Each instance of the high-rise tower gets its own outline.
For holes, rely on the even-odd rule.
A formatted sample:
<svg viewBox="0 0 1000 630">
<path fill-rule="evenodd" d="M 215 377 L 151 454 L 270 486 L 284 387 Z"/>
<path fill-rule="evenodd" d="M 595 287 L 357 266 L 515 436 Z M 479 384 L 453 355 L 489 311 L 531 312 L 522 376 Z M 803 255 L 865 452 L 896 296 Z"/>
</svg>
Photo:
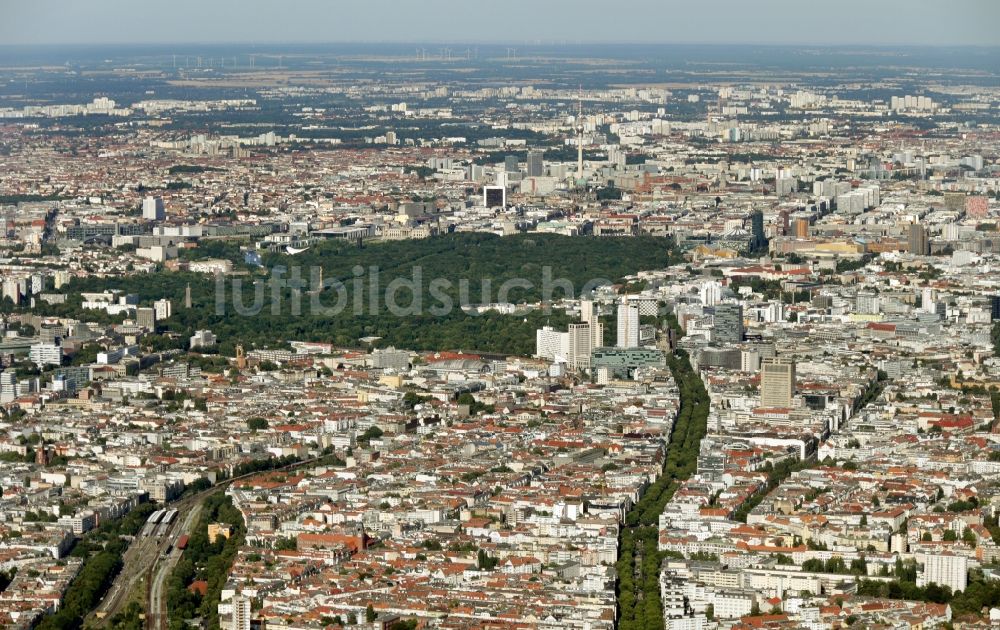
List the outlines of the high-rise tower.
<svg viewBox="0 0 1000 630">
<path fill-rule="evenodd" d="M 582 185 L 584 180 L 583 165 L 583 146 L 584 128 L 582 114 L 582 87 L 581 85 L 578 100 L 578 114 L 577 118 L 578 142 L 578 154 L 577 177 L 578 185 Z"/>
<path fill-rule="evenodd" d="M 761 406 L 771 408 L 787 408 L 791 406 L 795 390 L 796 377 L 795 372 L 795 361 L 783 358 L 764 358 L 760 370 L 761 383 L 760 390 Z"/>
<path fill-rule="evenodd" d="M 639 347 L 639 333 L 640 319 L 639 308 L 637 305 L 628 303 L 623 301 L 618 305 L 617 318 L 617 341 L 616 346 L 620 348 L 632 348 Z"/>
</svg>

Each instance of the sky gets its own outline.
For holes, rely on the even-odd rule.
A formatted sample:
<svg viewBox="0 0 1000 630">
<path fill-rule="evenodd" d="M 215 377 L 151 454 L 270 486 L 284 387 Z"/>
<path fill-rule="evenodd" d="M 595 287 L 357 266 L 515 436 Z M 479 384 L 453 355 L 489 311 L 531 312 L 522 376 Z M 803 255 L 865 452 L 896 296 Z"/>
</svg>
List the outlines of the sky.
<svg viewBox="0 0 1000 630">
<path fill-rule="evenodd" d="M 329 43 L 353 42 L 448 43 L 653 43 L 869 45 L 1000 46 L 1000 0 L 684 0 L 633 0 L 622 2 L 599 0 L 0 0 L 0 45 L 170 43 Z"/>
</svg>

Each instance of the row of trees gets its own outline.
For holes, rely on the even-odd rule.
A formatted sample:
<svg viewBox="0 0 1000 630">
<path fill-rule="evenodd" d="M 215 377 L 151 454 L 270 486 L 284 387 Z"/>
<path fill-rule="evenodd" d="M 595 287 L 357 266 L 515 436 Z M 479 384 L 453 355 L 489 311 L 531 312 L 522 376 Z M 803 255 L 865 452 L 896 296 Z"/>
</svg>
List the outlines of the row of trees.
<svg viewBox="0 0 1000 630">
<path fill-rule="evenodd" d="M 818 558 L 813 558 L 805 560 L 802 565 L 802 570 L 813 572 L 839 574 L 867 575 L 867 564 L 864 557 L 852 559 L 849 566 L 841 556 L 834 556 L 825 561 Z"/>
<path fill-rule="evenodd" d="M 75 630 L 83 626 L 83 619 L 99 602 L 113 582 L 114 578 L 122 568 L 122 562 L 120 556 L 106 549 L 95 554 L 86 560 L 80 572 L 73 581 L 65 596 L 58 612 L 43 619 L 37 627 L 38 630 Z"/>
<path fill-rule="evenodd" d="M 775 464 L 766 462 L 762 470 L 768 473 L 768 480 L 764 487 L 752 496 L 738 508 L 734 515 L 734 520 L 745 522 L 750 512 L 762 502 L 764 498 L 794 472 L 807 468 L 810 464 L 809 462 L 789 459 L 784 459 Z"/>
<path fill-rule="evenodd" d="M 619 559 L 616 563 L 620 617 L 618 627 L 622 630 L 661 630 L 664 626 L 662 603 L 659 588 L 659 569 L 664 558 L 679 555 L 658 551 L 658 518 L 680 483 L 696 471 L 700 442 L 707 430 L 709 399 L 701 379 L 692 368 L 685 351 L 679 350 L 668 359 L 668 364 L 680 391 L 680 407 L 667 449 L 663 472 L 628 514 L 621 534 Z M 668 325 L 676 328 L 676 321 L 668 317 Z"/>
<path fill-rule="evenodd" d="M 70 555 L 84 559 L 84 563 L 79 573 L 70 584 L 59 611 L 44 618 L 37 627 L 38 630 L 76 630 L 82 627 L 84 619 L 101 600 L 122 567 L 121 557 L 128 545 L 125 537 L 136 535 L 153 511 L 153 506 L 147 503 L 139 506 L 120 519 L 109 521 L 86 535 L 74 548 Z"/>
<path fill-rule="evenodd" d="M 262 472 L 284 468 L 300 462 L 300 458 L 293 455 L 286 455 L 286 456 L 257 459 L 242 463 L 234 467 L 232 473 L 233 478 L 253 473 Z"/>
</svg>

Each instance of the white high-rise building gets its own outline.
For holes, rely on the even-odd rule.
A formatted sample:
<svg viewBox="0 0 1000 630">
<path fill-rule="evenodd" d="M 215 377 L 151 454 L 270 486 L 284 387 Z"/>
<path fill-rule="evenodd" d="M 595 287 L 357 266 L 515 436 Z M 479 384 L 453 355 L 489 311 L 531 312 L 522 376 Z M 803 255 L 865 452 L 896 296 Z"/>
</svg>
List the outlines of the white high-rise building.
<svg viewBox="0 0 1000 630">
<path fill-rule="evenodd" d="M 604 340 L 604 324 L 596 320 L 596 318 L 590 323 L 591 339 L 591 343 L 592 349 L 603 347 L 605 345 Z"/>
<path fill-rule="evenodd" d="M 781 322 L 785 320 L 785 308 L 783 303 L 776 301 L 774 301 L 769 303 L 767 307 L 762 308 L 760 312 L 762 319 L 765 323 L 770 323 Z"/>
<path fill-rule="evenodd" d="M 48 365 L 60 366 L 62 362 L 63 352 L 61 345 L 54 343 L 40 343 L 31 346 L 29 352 L 29 357 L 39 368 L 43 368 Z"/>
<path fill-rule="evenodd" d="M 153 306 L 156 320 L 164 320 L 169 318 L 172 314 L 172 302 L 168 299 L 161 299 L 154 302 Z"/>
<path fill-rule="evenodd" d="M 7 298 L 11 300 L 14 304 L 18 304 L 22 295 L 19 282 L 15 279 L 4 279 L 2 283 L 2 288 L 0 288 L 0 299 Z"/>
<path fill-rule="evenodd" d="M 617 318 L 617 341 L 616 346 L 622 348 L 631 348 L 639 346 L 639 326 L 640 319 L 638 306 L 624 303 L 618 305 Z"/>
<path fill-rule="evenodd" d="M 758 372 L 761 368 L 761 355 L 759 351 L 755 349 L 745 349 L 741 351 L 741 371 L 746 372 Z"/>
<path fill-rule="evenodd" d="M 232 617 L 230 625 L 230 630 L 250 630 L 251 624 L 251 604 L 250 599 L 244 596 L 235 596 L 232 601 Z"/>
<path fill-rule="evenodd" d="M 862 314 L 875 314 L 880 312 L 881 305 L 881 301 L 879 296 L 873 293 L 863 292 L 858 292 L 855 297 L 855 312 Z"/>
<path fill-rule="evenodd" d="M 590 300 L 581 300 L 580 304 L 581 320 L 584 323 L 590 324 L 591 336 L 591 344 L 592 348 L 604 347 L 604 326 L 599 320 L 599 312 L 595 303 Z"/>
<path fill-rule="evenodd" d="M 931 287 L 925 287 L 922 289 L 921 304 L 921 310 L 926 313 L 936 313 L 936 304 L 934 298 L 934 289 Z"/>
<path fill-rule="evenodd" d="M 144 220 L 159 221 L 164 220 L 165 216 L 164 204 L 160 197 L 145 197 L 142 203 L 142 215 Z"/>
<path fill-rule="evenodd" d="M 570 337 L 569 333 L 558 331 L 548 326 L 536 330 L 536 357 L 552 361 L 568 361 L 570 346 Z"/>
<path fill-rule="evenodd" d="M 12 402 L 17 396 L 17 381 L 15 372 L 11 370 L 0 372 L 0 404 Z"/>
<path fill-rule="evenodd" d="M 709 306 L 714 306 L 720 303 L 722 294 L 722 286 L 720 282 L 716 281 L 707 281 L 702 284 L 699 291 L 702 304 Z"/>
<path fill-rule="evenodd" d="M 938 554 L 917 554 L 918 563 L 923 565 L 923 571 L 918 574 L 917 581 L 917 587 L 923 587 L 931 583 L 952 588 L 952 592 L 963 591 L 967 588 L 968 566 L 968 558 L 963 555 L 956 555 L 949 552 L 942 552 Z"/>
</svg>

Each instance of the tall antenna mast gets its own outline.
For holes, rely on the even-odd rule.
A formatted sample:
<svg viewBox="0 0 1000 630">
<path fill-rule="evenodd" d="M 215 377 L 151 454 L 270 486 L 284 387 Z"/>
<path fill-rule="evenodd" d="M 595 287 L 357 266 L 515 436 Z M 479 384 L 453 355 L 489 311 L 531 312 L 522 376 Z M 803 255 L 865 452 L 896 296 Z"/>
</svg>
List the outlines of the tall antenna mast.
<svg viewBox="0 0 1000 630">
<path fill-rule="evenodd" d="M 577 119 L 578 135 L 578 159 L 577 178 L 579 183 L 582 183 L 584 177 L 583 172 L 583 139 L 584 129 L 582 117 L 582 84 L 579 89 L 578 100 L 578 115 Z"/>
</svg>

